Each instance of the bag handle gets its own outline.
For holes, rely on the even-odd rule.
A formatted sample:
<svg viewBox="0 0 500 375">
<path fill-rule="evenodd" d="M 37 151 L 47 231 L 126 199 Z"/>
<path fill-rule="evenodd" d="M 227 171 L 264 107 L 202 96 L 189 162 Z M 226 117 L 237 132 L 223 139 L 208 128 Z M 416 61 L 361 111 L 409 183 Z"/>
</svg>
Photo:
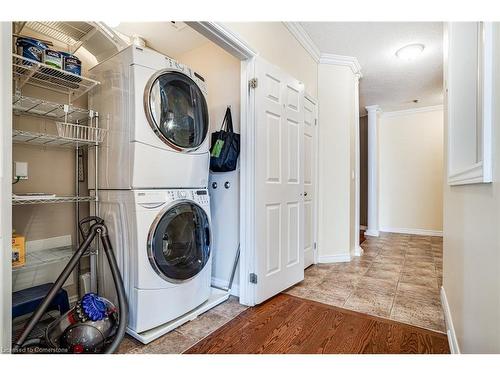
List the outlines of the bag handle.
<svg viewBox="0 0 500 375">
<path fill-rule="evenodd" d="M 230 106 L 228 106 L 226 110 L 225 114 L 220 130 L 221 131 L 225 129 L 227 132 L 234 133 L 233 126 L 231 111 Z"/>
</svg>

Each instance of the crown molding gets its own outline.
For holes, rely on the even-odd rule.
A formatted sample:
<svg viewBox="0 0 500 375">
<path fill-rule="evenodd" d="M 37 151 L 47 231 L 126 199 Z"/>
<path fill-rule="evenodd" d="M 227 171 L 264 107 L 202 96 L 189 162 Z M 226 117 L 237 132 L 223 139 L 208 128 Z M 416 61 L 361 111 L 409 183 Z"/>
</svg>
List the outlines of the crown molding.
<svg viewBox="0 0 500 375">
<path fill-rule="evenodd" d="M 299 22 L 282 22 L 289 31 L 302 46 L 310 55 L 317 64 L 320 59 L 321 54 L 319 49 L 310 37 L 306 30 L 302 26 Z"/>
<path fill-rule="evenodd" d="M 243 60 L 249 59 L 255 57 L 258 53 L 254 50 L 251 47 L 242 37 L 222 24 L 217 22 L 202 22 L 186 21 L 185 23 L 192 28 L 228 52 Z"/>
<path fill-rule="evenodd" d="M 433 106 L 430 106 L 414 108 L 403 110 L 384 112 L 383 115 L 385 117 L 395 117 L 414 114 L 418 113 L 422 113 L 436 111 L 440 111 L 444 110 L 444 106 L 442 105 L 437 105 Z"/>
<path fill-rule="evenodd" d="M 328 64 L 333 65 L 346 66 L 350 67 L 353 73 L 357 75 L 361 78 L 362 76 L 361 69 L 361 65 L 356 57 L 339 55 L 326 53 L 322 53 L 320 56 L 319 63 L 322 64 Z"/>
<path fill-rule="evenodd" d="M 347 66 L 351 68 L 352 72 L 356 75 L 359 80 L 362 76 L 361 67 L 357 58 L 355 57 L 324 53 L 321 52 L 309 35 L 299 22 L 283 22 L 283 23 L 289 31 L 302 46 L 310 55 L 314 61 L 320 64 L 325 64 Z"/>
</svg>

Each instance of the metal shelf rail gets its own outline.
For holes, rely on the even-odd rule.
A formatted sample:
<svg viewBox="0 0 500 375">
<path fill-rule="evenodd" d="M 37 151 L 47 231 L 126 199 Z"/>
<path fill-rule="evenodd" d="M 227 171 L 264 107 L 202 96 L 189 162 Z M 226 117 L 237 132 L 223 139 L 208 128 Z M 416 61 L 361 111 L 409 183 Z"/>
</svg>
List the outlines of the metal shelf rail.
<svg viewBox="0 0 500 375">
<path fill-rule="evenodd" d="M 64 203 L 71 203 L 90 202 L 94 202 L 96 197 L 90 196 L 58 196 L 47 198 L 38 198 L 36 196 L 32 197 L 12 197 L 12 205 L 28 205 L 41 204 Z"/>
<path fill-rule="evenodd" d="M 28 270 L 35 269 L 41 266 L 45 266 L 62 262 L 66 262 L 72 257 L 74 250 L 73 246 L 64 246 L 62 247 L 52 248 L 35 251 L 31 251 L 26 254 L 26 263 L 22 266 L 14 267 L 12 268 L 13 272 L 21 270 Z M 83 256 L 89 256 L 87 254 Z"/>
<path fill-rule="evenodd" d="M 13 53 L 12 62 L 13 77 L 16 84 L 16 90 L 19 90 L 26 84 L 47 89 L 56 92 L 69 95 L 71 102 L 80 97 L 99 84 L 99 82 L 94 80 L 55 68 L 46 64 L 29 59 Z"/>
<path fill-rule="evenodd" d="M 63 104 L 47 101 L 37 98 L 20 95 L 13 95 L 13 111 L 15 115 L 24 115 L 40 117 L 50 119 L 48 120 L 63 121 L 73 123 L 84 124 L 88 122 L 90 116 L 90 112 L 89 110 Z"/>
<path fill-rule="evenodd" d="M 22 144 L 41 146 L 45 146 L 67 148 L 73 148 L 87 146 L 94 146 L 96 142 L 88 140 L 74 140 L 62 137 L 58 135 L 33 132 L 26 131 L 15 129 L 13 129 L 12 133 L 12 137 L 13 143 Z"/>
</svg>

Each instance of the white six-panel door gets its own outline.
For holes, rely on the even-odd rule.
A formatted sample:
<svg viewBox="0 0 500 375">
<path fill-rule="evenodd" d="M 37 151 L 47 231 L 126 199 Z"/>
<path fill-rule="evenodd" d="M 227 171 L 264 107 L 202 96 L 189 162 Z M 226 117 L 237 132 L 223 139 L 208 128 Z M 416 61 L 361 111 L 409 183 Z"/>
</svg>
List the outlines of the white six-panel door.
<svg viewBox="0 0 500 375">
<path fill-rule="evenodd" d="M 304 100 L 304 133 L 303 131 L 304 143 L 303 155 L 304 163 L 304 268 L 308 267 L 314 263 L 314 253 L 316 237 L 315 233 L 316 227 L 316 194 L 317 152 L 317 114 L 316 103 L 310 100 L 306 97 Z"/>
<path fill-rule="evenodd" d="M 255 303 L 260 303 L 302 280 L 304 276 L 304 220 L 303 207 L 304 177 L 303 173 L 304 113 L 304 88 L 302 84 L 276 67 L 260 59 L 256 59 L 255 74 L 258 83 L 254 93 L 255 103 L 255 273 L 257 277 L 255 288 Z"/>
</svg>

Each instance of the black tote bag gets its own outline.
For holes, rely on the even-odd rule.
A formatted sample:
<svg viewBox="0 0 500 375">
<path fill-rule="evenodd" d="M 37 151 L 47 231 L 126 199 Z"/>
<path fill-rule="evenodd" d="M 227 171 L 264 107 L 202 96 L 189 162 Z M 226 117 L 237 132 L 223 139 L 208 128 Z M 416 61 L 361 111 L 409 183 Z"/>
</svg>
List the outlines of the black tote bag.
<svg viewBox="0 0 500 375">
<path fill-rule="evenodd" d="M 230 108 L 228 107 L 225 114 L 220 131 L 211 134 L 211 147 L 210 170 L 214 172 L 226 172 L 236 170 L 237 162 L 240 150 L 240 134 L 234 133 L 231 112 Z"/>
</svg>

